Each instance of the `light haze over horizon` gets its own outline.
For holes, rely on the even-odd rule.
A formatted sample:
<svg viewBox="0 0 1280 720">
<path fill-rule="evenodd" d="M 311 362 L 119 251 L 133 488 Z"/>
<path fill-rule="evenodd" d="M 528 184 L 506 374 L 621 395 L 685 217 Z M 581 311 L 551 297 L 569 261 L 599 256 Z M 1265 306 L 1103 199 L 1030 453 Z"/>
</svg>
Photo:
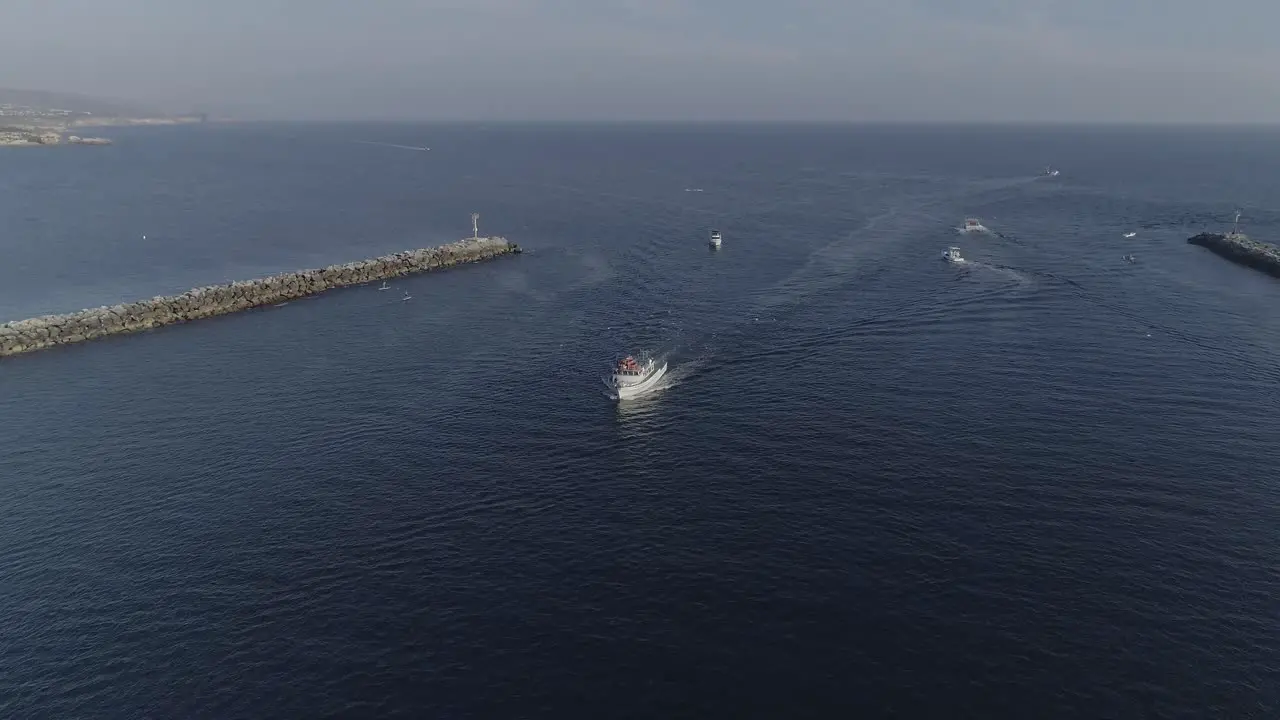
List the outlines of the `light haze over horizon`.
<svg viewBox="0 0 1280 720">
<path fill-rule="evenodd" d="M 1228 0 L 1213 6 L 1198 0 L 798 0 L 371 0 L 24 0 L 9 0 L 0 36 L 0 87 L 48 90 L 130 100 L 171 111 L 199 109 L 251 119 L 524 120 L 688 120 L 1102 122 L 1280 122 L 1280 2 Z"/>
</svg>

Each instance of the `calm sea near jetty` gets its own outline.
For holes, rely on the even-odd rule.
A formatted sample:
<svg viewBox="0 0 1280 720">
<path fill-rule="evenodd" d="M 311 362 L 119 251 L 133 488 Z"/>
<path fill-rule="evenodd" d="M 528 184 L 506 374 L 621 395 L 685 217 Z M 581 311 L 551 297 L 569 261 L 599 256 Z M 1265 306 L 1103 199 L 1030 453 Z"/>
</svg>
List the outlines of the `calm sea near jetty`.
<svg viewBox="0 0 1280 720">
<path fill-rule="evenodd" d="M 0 718 L 637 717 L 1277 718 L 1280 707 L 1280 282 L 1186 244 L 1188 235 L 1224 227 L 1237 206 L 1252 237 L 1280 241 L 1280 131 L 1117 128 L 231 125 L 111 130 L 115 145 L 0 151 L 0 316 L 11 321 L 448 242 L 470 233 L 469 215 L 527 248 L 522 256 L 394 281 L 392 293 L 362 286 L 263 310 L 5 359 L 0 375 Z M 615 354 L 645 349 L 668 355 L 672 378 L 658 394 L 618 407 L 600 381 Z M 993 234 L 960 237 L 954 227 L 979 216 Z M 946 246 L 959 245 L 968 265 L 941 262 Z M 706 246 L 710 228 L 725 234 L 720 252 Z"/>
</svg>

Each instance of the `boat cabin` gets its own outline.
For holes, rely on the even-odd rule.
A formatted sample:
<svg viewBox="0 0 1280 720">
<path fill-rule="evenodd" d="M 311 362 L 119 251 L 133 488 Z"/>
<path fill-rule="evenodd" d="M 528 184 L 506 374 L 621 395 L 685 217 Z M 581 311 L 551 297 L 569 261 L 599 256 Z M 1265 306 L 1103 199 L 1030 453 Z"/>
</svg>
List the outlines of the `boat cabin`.
<svg viewBox="0 0 1280 720">
<path fill-rule="evenodd" d="M 643 372 L 643 367 L 633 356 L 629 356 L 619 361 L 616 370 L 617 375 L 638 376 Z"/>
</svg>

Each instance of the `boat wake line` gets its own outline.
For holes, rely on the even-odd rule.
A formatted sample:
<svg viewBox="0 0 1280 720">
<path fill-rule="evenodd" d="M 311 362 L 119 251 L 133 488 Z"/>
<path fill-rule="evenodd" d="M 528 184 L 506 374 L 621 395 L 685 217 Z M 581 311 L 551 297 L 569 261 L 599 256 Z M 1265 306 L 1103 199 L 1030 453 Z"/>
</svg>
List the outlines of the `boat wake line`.
<svg viewBox="0 0 1280 720">
<path fill-rule="evenodd" d="M 681 361 L 680 368 L 671 367 L 660 385 L 670 387 L 704 373 L 718 371 L 724 364 L 719 358 L 730 348 L 750 345 L 765 333 L 776 342 L 776 334 L 764 329 L 801 310 L 816 298 L 838 291 L 857 279 L 866 282 L 886 272 L 884 257 L 891 254 L 902 238 L 914 237 L 925 232 L 945 214 L 952 212 L 959 201 L 947 196 L 918 197 L 910 210 L 904 211 L 899 202 L 886 204 L 864 216 L 861 221 L 810 251 L 802 264 L 780 280 L 755 290 L 737 315 L 710 332 L 695 332 L 678 343 L 681 355 L 695 355 L 692 361 Z M 1011 270 L 991 267 L 983 263 L 971 263 L 998 276 L 1003 275 L 1008 279 L 970 301 L 980 302 L 991 296 L 1022 292 L 1035 287 L 1034 281 Z M 825 337 L 822 332 L 798 341 L 753 350 L 764 355 L 785 355 L 808 343 L 825 343 L 848 332 L 847 327 Z M 936 297 L 920 298 L 916 313 L 950 312 L 955 306 L 939 307 Z M 910 317 L 879 317 L 867 324 L 910 322 Z"/>
<path fill-rule="evenodd" d="M 909 326 L 954 312 L 955 303 L 981 305 L 1003 295 L 1013 298 L 1035 292 L 1042 283 L 1016 269 L 975 262 L 964 264 L 986 276 L 976 297 L 953 298 L 945 306 L 938 301 L 945 293 L 919 298 L 910 309 L 894 308 L 860 322 L 843 322 L 839 328 L 814 328 L 798 340 L 782 332 L 784 342 L 777 344 L 779 331 L 770 328 L 825 296 L 841 293 L 849 284 L 879 282 L 882 275 L 893 272 L 892 258 L 915 237 L 932 236 L 938 223 L 986 194 L 1016 193 L 1032 180 L 1022 178 L 998 180 L 956 190 L 914 192 L 910 197 L 868 201 L 854 217 L 838 221 L 846 227 L 828 231 L 791 271 L 770 284 L 747 291 L 730 318 L 712 308 L 684 308 L 677 314 L 703 327 L 677 327 L 683 322 L 667 322 L 664 331 L 652 327 L 658 317 L 636 318 L 623 325 L 650 329 L 645 335 L 667 336 L 660 342 L 673 341 L 661 358 L 668 363 L 666 374 L 640 395 L 646 399 L 707 373 L 717 372 L 726 365 L 724 357 L 731 349 L 773 343 L 754 352 L 785 355 L 806 344 L 824 345 L 846 336 L 850 330 L 874 332 L 885 325 Z M 722 212 L 664 198 L 644 197 L 550 183 L 519 183 L 536 187 L 648 204 L 707 217 L 718 217 Z M 1018 246 L 1024 243 L 1012 234 L 986 229 L 989 235 Z M 764 235 L 775 223 L 753 219 L 753 229 Z M 781 203 L 780 212 L 790 209 Z M 672 308 L 662 312 L 670 317 Z"/>
<path fill-rule="evenodd" d="M 362 144 L 372 145 L 419 151 L 430 151 L 429 147 L 412 146 L 374 141 L 367 141 L 359 140 L 355 143 Z"/>
<path fill-rule="evenodd" d="M 1129 309 L 1121 303 L 1105 299 L 1080 282 L 1058 273 L 1005 266 L 999 268 L 1042 278 L 1058 284 L 1080 300 L 1134 323 L 1137 327 L 1155 331 L 1175 341 L 1209 354 L 1230 358 L 1254 369 L 1262 377 L 1272 381 L 1280 380 L 1280 372 L 1273 366 L 1258 360 L 1259 352 L 1227 346 L 1165 323 L 1151 319 L 1139 312 Z"/>
</svg>

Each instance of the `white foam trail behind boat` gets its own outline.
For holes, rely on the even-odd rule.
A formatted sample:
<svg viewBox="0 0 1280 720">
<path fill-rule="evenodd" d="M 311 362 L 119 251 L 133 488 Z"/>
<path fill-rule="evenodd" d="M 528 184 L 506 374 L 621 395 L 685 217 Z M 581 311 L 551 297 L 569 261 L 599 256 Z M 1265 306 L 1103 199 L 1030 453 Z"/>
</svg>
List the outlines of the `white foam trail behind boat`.
<svg viewBox="0 0 1280 720">
<path fill-rule="evenodd" d="M 354 141 L 360 144 L 364 144 L 373 145 L 396 148 L 419 151 L 429 151 L 430 148 L 426 147 L 411 146 L 373 141 Z"/>
<path fill-rule="evenodd" d="M 653 389 L 655 392 L 666 390 L 681 384 L 686 380 L 694 376 L 706 363 L 705 358 L 700 358 L 677 365 L 672 365 L 667 357 L 663 357 L 663 361 L 669 363 L 667 371 Z"/>
</svg>

